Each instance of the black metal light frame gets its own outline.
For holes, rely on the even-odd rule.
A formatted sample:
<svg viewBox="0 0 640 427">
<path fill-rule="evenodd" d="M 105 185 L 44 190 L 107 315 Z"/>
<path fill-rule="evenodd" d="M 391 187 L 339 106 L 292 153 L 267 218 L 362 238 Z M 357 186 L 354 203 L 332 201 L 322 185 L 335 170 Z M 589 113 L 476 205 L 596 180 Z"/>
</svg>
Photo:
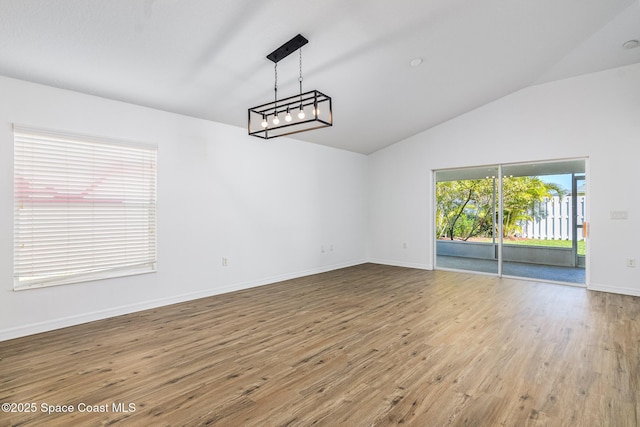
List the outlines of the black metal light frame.
<svg viewBox="0 0 640 427">
<path fill-rule="evenodd" d="M 300 94 L 281 99 L 277 99 L 277 68 L 276 72 L 276 80 L 274 101 L 248 109 L 248 134 L 264 139 L 269 139 L 281 136 L 332 126 L 332 101 L 330 97 L 321 92 L 314 90 L 302 93 L 302 71 L 300 65 Z M 299 34 L 268 55 L 267 58 L 276 64 L 281 60 L 298 50 L 309 41 Z"/>
</svg>

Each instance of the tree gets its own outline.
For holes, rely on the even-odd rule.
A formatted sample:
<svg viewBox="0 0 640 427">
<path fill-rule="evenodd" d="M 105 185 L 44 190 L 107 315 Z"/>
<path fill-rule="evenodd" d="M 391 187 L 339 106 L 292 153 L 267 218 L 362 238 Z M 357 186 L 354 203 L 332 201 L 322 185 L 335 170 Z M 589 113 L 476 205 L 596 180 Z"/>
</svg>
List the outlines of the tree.
<svg viewBox="0 0 640 427">
<path fill-rule="evenodd" d="M 452 240 L 457 239 L 465 241 L 472 237 L 480 236 L 485 237 L 492 237 L 494 232 L 494 213 L 497 209 L 496 197 L 498 193 L 493 178 L 484 179 L 438 182 L 436 186 L 436 225 L 439 238 L 446 237 Z M 554 193 L 562 197 L 563 191 L 558 185 L 546 183 L 536 177 L 527 176 L 523 177 L 508 177 L 503 180 L 503 237 L 513 236 L 520 231 L 518 224 L 523 221 L 544 215 L 536 210 L 537 202 L 543 201 L 547 197 L 552 197 Z"/>
<path fill-rule="evenodd" d="M 556 184 L 544 182 L 537 177 L 529 176 L 522 177 L 508 177 L 503 180 L 503 237 L 508 237 L 513 236 L 522 231 L 519 225 L 522 221 L 526 221 L 541 217 L 546 214 L 539 211 L 537 202 L 542 202 L 546 198 L 551 198 L 555 194 L 560 196 L 564 195 L 564 191 Z"/>
<path fill-rule="evenodd" d="M 439 237 L 447 237 L 452 240 L 457 237 L 463 240 L 479 235 L 485 234 L 491 231 L 493 220 L 493 208 L 492 204 L 493 196 L 493 180 L 462 180 L 458 181 L 439 182 L 436 186 L 436 196 L 437 210 L 436 225 Z"/>
</svg>

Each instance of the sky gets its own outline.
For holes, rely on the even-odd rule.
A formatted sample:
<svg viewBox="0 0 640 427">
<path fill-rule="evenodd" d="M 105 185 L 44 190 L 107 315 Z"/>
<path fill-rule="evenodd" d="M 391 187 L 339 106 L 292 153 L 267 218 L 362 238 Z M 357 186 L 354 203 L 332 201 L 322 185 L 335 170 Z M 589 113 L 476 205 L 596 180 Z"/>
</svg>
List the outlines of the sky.
<svg viewBox="0 0 640 427">
<path fill-rule="evenodd" d="M 559 185 L 563 187 L 567 192 L 571 192 L 571 174 L 563 174 L 561 175 L 544 175 L 539 177 L 543 182 L 550 183 L 554 183 Z"/>
<path fill-rule="evenodd" d="M 572 184 L 571 185 L 572 175 L 570 174 L 563 174 L 559 175 L 550 175 L 538 176 L 542 181 L 548 183 L 555 183 L 561 185 L 566 191 L 568 195 L 571 192 Z M 585 186 L 584 182 L 578 181 L 578 195 L 585 191 Z"/>
</svg>

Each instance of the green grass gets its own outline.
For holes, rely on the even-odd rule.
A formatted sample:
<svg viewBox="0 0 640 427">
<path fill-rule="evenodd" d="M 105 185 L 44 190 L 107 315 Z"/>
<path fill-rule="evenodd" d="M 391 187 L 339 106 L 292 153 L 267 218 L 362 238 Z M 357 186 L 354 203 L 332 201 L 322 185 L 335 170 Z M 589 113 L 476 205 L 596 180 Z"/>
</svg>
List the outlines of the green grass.
<svg viewBox="0 0 640 427">
<path fill-rule="evenodd" d="M 514 244 L 536 246 L 552 247 L 571 248 L 572 244 L 571 240 L 553 240 L 531 239 L 524 240 L 514 240 L 516 241 L 506 240 L 503 242 L 506 244 Z M 586 244 L 584 240 L 578 242 L 578 254 L 582 255 L 586 254 Z"/>
</svg>

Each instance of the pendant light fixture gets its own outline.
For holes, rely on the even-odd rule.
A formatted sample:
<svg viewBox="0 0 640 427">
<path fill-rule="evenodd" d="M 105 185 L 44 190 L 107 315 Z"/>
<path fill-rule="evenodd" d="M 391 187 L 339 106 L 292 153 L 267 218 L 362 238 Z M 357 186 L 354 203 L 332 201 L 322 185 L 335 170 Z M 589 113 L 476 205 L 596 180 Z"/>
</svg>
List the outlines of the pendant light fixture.
<svg viewBox="0 0 640 427">
<path fill-rule="evenodd" d="M 316 90 L 309 91 L 303 93 L 302 60 L 302 47 L 308 43 L 307 39 L 299 34 L 268 55 L 266 57 L 274 63 L 274 101 L 248 109 L 248 133 L 259 138 L 268 139 L 325 127 L 332 126 L 332 101 L 330 97 Z M 299 94 L 278 100 L 278 79 L 277 66 L 279 61 L 285 58 L 295 51 L 299 51 Z"/>
</svg>

